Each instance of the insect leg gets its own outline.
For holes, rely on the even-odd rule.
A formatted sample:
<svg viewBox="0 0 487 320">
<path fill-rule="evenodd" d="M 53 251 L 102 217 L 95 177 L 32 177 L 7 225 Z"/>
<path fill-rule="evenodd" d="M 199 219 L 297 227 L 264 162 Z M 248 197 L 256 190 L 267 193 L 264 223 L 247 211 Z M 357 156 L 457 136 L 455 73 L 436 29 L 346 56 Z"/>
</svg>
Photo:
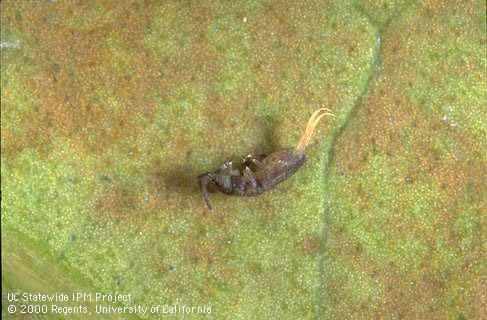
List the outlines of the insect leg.
<svg viewBox="0 0 487 320">
<path fill-rule="evenodd" d="M 243 162 L 245 166 L 250 166 L 248 165 L 253 164 L 257 166 L 257 168 L 262 169 L 260 170 L 265 170 L 265 167 L 261 161 L 265 158 L 265 155 L 254 155 L 250 154 L 248 155 L 247 155 Z"/>
<path fill-rule="evenodd" d="M 251 170 L 249 167 L 245 167 L 243 174 L 243 175 L 245 182 L 249 182 L 251 186 L 253 189 L 257 188 L 257 183 L 255 175 Z"/>
<path fill-rule="evenodd" d="M 202 193 L 203 198 L 209 210 L 212 210 L 212 206 L 209 200 L 209 196 L 207 187 L 209 183 L 213 180 L 213 178 L 212 174 L 208 173 L 204 174 L 203 174 L 198 177 L 201 191 Z"/>
<path fill-rule="evenodd" d="M 220 167 L 219 172 L 219 173 L 231 176 L 239 176 L 240 174 L 238 170 L 234 169 L 233 170 L 233 166 L 232 161 L 227 161 Z"/>
</svg>

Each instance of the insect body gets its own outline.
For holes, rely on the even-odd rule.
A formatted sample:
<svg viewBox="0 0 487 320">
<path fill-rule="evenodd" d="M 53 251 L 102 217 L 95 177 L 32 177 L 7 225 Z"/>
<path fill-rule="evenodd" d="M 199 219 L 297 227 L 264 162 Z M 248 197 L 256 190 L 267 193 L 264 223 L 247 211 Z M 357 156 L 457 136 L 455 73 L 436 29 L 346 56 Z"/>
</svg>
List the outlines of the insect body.
<svg viewBox="0 0 487 320">
<path fill-rule="evenodd" d="M 198 177 L 203 198 L 210 210 L 213 209 L 209 200 L 208 185 L 214 185 L 221 192 L 226 194 L 240 196 L 256 196 L 272 188 L 292 175 L 303 165 L 307 158 L 304 151 L 312 136 L 315 128 L 320 119 L 326 115 L 333 116 L 330 110 L 323 108 L 317 110 L 310 118 L 306 129 L 297 146 L 294 148 L 285 149 L 274 152 L 268 155 L 248 155 L 242 162 L 241 171 L 234 167 L 232 162 L 226 161 L 220 168 L 213 172 L 208 172 L 203 174 Z"/>
</svg>

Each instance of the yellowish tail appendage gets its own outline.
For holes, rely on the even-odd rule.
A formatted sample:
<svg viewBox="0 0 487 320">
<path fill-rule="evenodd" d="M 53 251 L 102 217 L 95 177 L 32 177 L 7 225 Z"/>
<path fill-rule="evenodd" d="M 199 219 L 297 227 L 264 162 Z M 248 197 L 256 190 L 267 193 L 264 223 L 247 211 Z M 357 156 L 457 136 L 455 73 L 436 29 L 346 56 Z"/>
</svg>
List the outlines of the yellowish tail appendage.
<svg viewBox="0 0 487 320">
<path fill-rule="evenodd" d="M 325 108 L 321 108 L 317 110 L 316 110 L 309 119 L 306 129 L 299 142 L 297 146 L 296 147 L 296 151 L 299 153 L 304 153 L 305 148 L 309 144 L 310 140 L 313 135 L 315 128 L 322 117 L 326 115 L 334 117 L 335 116 L 331 111 L 331 110 Z"/>
</svg>

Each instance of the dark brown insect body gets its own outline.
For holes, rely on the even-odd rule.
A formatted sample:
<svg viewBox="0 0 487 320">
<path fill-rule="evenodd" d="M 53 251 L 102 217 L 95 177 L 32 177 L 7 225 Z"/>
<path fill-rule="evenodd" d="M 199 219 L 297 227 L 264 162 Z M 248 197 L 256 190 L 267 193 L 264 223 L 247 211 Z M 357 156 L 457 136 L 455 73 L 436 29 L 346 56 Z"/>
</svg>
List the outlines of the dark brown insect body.
<svg viewBox="0 0 487 320">
<path fill-rule="evenodd" d="M 308 143 L 319 120 L 325 115 L 332 115 L 328 110 L 323 108 L 316 111 L 310 118 L 305 132 L 296 148 L 292 148 L 280 150 L 267 155 L 249 155 L 242 161 L 242 169 L 234 168 L 232 162 L 226 162 L 216 171 L 203 174 L 198 177 L 203 197 L 209 209 L 212 209 L 208 196 L 208 185 L 213 184 L 220 192 L 231 195 L 242 196 L 256 196 L 272 188 L 292 175 L 303 165 L 307 158 L 304 150 Z"/>
</svg>

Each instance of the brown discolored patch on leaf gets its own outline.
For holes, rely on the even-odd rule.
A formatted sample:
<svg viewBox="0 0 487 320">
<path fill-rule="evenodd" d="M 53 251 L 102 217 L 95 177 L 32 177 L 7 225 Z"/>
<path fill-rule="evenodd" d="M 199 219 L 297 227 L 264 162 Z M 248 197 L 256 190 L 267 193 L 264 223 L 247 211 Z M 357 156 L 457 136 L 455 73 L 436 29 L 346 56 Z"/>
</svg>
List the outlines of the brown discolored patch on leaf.
<svg viewBox="0 0 487 320">
<path fill-rule="evenodd" d="M 217 258 L 216 254 L 217 248 L 212 241 L 206 240 L 197 240 L 195 241 L 186 241 L 186 246 L 185 253 L 190 262 L 197 265 L 209 266 L 214 263 Z"/>
<path fill-rule="evenodd" d="M 389 264 L 386 271 L 381 273 L 381 279 L 383 282 L 384 294 L 382 295 L 383 301 L 382 301 L 384 309 L 378 312 L 378 316 L 382 317 L 393 314 L 395 316 L 399 319 L 415 319 L 422 316 L 417 309 L 417 299 L 421 301 L 431 294 L 431 290 L 424 292 L 417 292 L 412 284 L 413 280 L 411 279 L 408 281 L 402 277 L 396 266 Z M 420 294 L 422 298 L 418 298 Z"/>
<path fill-rule="evenodd" d="M 321 240 L 319 236 L 315 234 L 311 234 L 305 236 L 301 243 L 301 247 L 303 251 L 306 255 L 314 255 L 320 252 L 321 242 Z"/>
<path fill-rule="evenodd" d="M 100 5 L 121 22 L 127 28 L 114 27 L 113 24 L 117 19 L 99 19 L 92 27 L 76 29 L 60 21 L 76 20 L 75 15 L 89 9 L 88 6 L 78 6 L 79 11 L 74 10 L 72 6 L 65 3 L 55 4 L 55 10 L 45 10 L 44 6 L 33 6 L 24 11 L 24 19 L 29 25 L 19 26 L 27 39 L 33 65 L 39 66 L 39 74 L 26 82 L 39 103 L 26 117 L 27 122 L 35 129 L 28 129 L 19 139 L 25 146 L 36 148 L 46 143 L 52 143 L 51 136 L 64 136 L 73 139 L 82 151 L 100 153 L 105 151 L 107 147 L 125 138 L 136 135 L 141 130 L 134 125 L 134 120 L 147 109 L 147 96 L 142 93 L 148 91 L 154 78 L 154 68 L 149 67 L 152 63 L 142 44 L 144 20 L 148 18 L 143 11 L 135 14 L 130 6 L 112 7 Z M 112 67 L 112 52 L 107 43 L 108 38 L 118 40 L 128 51 L 134 47 L 138 48 L 130 59 L 130 69 L 125 73 L 119 72 Z M 116 100 L 108 101 L 104 98 Z"/>
<path fill-rule="evenodd" d="M 241 285 L 241 276 L 242 272 L 239 268 L 235 267 L 227 266 L 223 265 L 225 266 L 220 266 L 217 278 L 217 282 L 225 285 L 229 285 L 234 287 L 236 288 Z"/>
<path fill-rule="evenodd" d="M 474 286 L 474 291 L 473 293 L 474 297 L 474 318 L 477 319 L 481 319 L 485 317 L 485 313 L 487 309 L 487 281 L 484 277 L 484 279 L 481 279 L 477 280 Z"/>
<path fill-rule="evenodd" d="M 128 220 L 135 219 L 137 215 L 137 198 L 133 190 L 121 187 L 114 187 L 113 189 L 109 190 L 101 196 L 101 198 L 96 202 L 95 206 L 96 212 L 99 216 L 103 216 L 108 217 L 112 219 L 119 220 Z"/>
<path fill-rule="evenodd" d="M 460 313 L 470 316 L 471 310 L 461 307 L 468 301 L 469 297 L 465 295 L 469 290 L 464 291 L 457 296 L 456 293 L 460 293 L 456 289 L 457 284 L 464 285 L 465 283 L 459 278 L 460 274 L 452 270 L 450 272 L 439 270 L 435 270 L 436 267 L 434 262 L 424 262 L 422 266 L 415 274 L 405 275 L 400 272 L 393 265 L 389 265 L 387 269 L 382 272 L 379 279 L 383 284 L 383 295 L 384 309 L 377 315 L 386 316 L 394 313 L 398 318 L 409 319 L 421 319 L 425 318 L 434 319 L 444 319 L 449 318 Z M 447 306 L 443 300 L 439 298 L 439 294 L 453 290 L 451 303 L 455 303 L 455 307 Z M 421 305 L 417 301 L 422 301 Z"/>
<path fill-rule="evenodd" d="M 426 170 L 428 175 L 437 166 L 439 155 L 432 150 L 432 138 L 443 134 L 455 139 L 462 146 L 470 146 L 472 150 L 465 150 L 464 157 L 473 157 L 479 152 L 478 145 L 472 137 L 458 129 L 451 127 L 436 114 L 409 100 L 407 92 L 424 77 L 428 77 L 428 82 L 433 87 L 444 88 L 446 75 L 454 75 L 461 78 L 478 69 L 478 65 L 468 59 L 453 63 L 446 59 L 434 66 L 434 73 L 424 69 L 418 73 L 417 67 L 406 58 L 417 56 L 419 49 L 410 45 L 411 40 L 418 41 L 418 34 L 423 34 L 425 26 L 428 26 L 428 37 L 432 37 L 438 41 L 448 40 L 450 34 L 445 32 L 445 21 L 438 18 L 437 9 L 446 15 L 450 15 L 452 7 L 443 3 L 432 1 L 418 9 L 417 25 L 407 25 L 407 32 L 399 32 L 397 26 L 384 32 L 380 53 L 382 64 L 381 77 L 374 85 L 373 89 L 358 111 L 357 119 L 361 119 L 360 123 L 352 120 L 348 131 L 342 138 L 348 142 L 340 145 L 337 152 L 337 157 L 343 165 L 345 170 L 360 170 L 372 154 L 380 153 L 392 156 L 409 152 L 417 154 L 419 165 L 414 161 L 417 170 Z M 443 99 L 448 103 L 458 103 L 458 99 L 453 93 Z M 475 4 L 471 3 L 461 9 L 473 13 Z M 472 31 L 475 24 L 469 22 L 462 34 Z M 434 21 L 429 21 L 427 12 L 436 12 Z M 400 24 L 400 28 L 406 27 Z"/>
</svg>

